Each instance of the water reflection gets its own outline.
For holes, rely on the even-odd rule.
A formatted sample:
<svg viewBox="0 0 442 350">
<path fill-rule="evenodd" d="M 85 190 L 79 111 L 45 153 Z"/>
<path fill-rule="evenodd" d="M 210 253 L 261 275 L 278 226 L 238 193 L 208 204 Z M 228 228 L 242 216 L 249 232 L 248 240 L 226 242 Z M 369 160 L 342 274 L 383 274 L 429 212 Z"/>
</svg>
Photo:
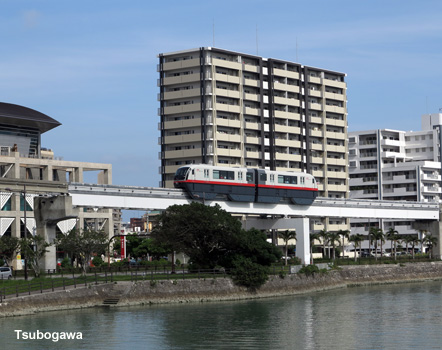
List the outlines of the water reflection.
<svg viewBox="0 0 442 350">
<path fill-rule="evenodd" d="M 4 349 L 105 349 L 268 349 L 327 349 L 331 348 L 354 349 L 438 348 L 441 336 L 439 324 L 442 311 L 441 282 L 420 283 L 384 286 L 351 288 L 282 298 L 230 302 L 170 305 L 107 309 L 91 309 L 45 313 L 29 316 L 0 319 L 0 341 Z M 16 340 L 15 329 L 46 332 L 63 331 L 83 332 L 83 340 L 53 342 L 49 340 L 32 341 Z"/>
</svg>

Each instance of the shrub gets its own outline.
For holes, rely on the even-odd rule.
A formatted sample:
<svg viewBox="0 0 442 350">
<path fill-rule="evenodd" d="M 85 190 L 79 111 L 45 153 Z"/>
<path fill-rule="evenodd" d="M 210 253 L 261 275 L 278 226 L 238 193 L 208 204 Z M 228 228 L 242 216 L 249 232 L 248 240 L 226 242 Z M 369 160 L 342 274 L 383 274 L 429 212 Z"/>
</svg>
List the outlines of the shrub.
<svg viewBox="0 0 442 350">
<path fill-rule="evenodd" d="M 70 261 L 71 260 L 67 257 L 65 257 L 61 262 L 61 267 L 64 268 L 69 268 L 71 266 Z"/>
<path fill-rule="evenodd" d="M 320 272 L 318 266 L 314 265 L 307 265 L 300 269 L 298 273 L 300 274 L 304 274 L 308 276 L 313 275 L 316 273 Z"/>
<path fill-rule="evenodd" d="M 92 259 L 92 264 L 97 267 L 99 267 L 105 264 L 105 263 L 101 257 L 99 256 L 97 256 Z"/>
<path fill-rule="evenodd" d="M 231 271 L 232 278 L 235 284 L 244 286 L 251 289 L 257 289 L 268 280 L 269 268 L 253 262 L 250 258 L 246 258 L 242 256 L 238 256 L 233 261 L 233 268 Z"/>
</svg>

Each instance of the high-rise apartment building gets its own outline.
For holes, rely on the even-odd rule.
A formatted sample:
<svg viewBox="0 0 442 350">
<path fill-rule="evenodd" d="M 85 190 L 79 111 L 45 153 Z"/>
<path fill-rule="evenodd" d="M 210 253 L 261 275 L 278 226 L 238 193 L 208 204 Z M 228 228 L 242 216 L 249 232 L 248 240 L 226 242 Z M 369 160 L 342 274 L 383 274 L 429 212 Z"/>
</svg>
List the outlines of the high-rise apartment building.
<svg viewBox="0 0 442 350">
<path fill-rule="evenodd" d="M 315 176 L 319 185 L 320 196 L 343 198 L 348 197 L 347 110 L 345 74 L 302 65 L 297 63 L 245 54 L 209 47 L 169 53 L 159 54 L 160 120 L 159 127 L 160 131 L 161 187 L 173 187 L 173 175 L 181 165 L 193 163 L 202 163 L 215 165 L 265 168 L 275 170 L 308 172 Z"/>
<path fill-rule="evenodd" d="M 427 114 L 422 116 L 422 131 L 409 131 L 409 132 L 385 129 L 353 132 L 349 132 L 349 165 L 351 198 L 366 199 L 398 200 L 432 202 L 441 202 L 442 197 L 441 166 L 440 158 L 441 152 L 441 140 L 442 114 Z M 392 226 L 401 234 L 416 234 L 410 221 L 397 222 L 385 221 L 380 223 L 385 232 Z M 366 220 L 352 220 L 352 233 L 367 233 L 369 225 L 380 225 L 372 221 L 368 226 Z"/>
</svg>

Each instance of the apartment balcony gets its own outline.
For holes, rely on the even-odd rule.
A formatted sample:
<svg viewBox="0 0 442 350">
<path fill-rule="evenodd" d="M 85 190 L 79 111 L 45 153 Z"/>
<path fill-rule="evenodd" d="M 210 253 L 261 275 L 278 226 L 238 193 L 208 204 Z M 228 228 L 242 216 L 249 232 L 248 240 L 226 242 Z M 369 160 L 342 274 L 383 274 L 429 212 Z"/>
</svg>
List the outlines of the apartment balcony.
<svg viewBox="0 0 442 350">
<path fill-rule="evenodd" d="M 310 142 L 309 147 L 312 150 L 323 151 L 324 149 L 324 147 L 322 143 L 311 143 Z"/>
<path fill-rule="evenodd" d="M 273 74 L 276 76 L 278 76 L 290 78 L 299 80 L 300 78 L 300 76 L 298 72 L 289 71 L 276 68 L 273 68 Z"/>
<path fill-rule="evenodd" d="M 181 135 L 165 136 L 164 139 L 164 143 L 167 144 L 171 144 L 187 142 L 194 142 L 201 141 L 202 137 L 201 133 L 195 133 L 193 134 L 185 134 Z"/>
<path fill-rule="evenodd" d="M 414 183 L 416 182 L 416 178 L 411 178 L 406 176 L 408 175 L 398 175 L 394 176 L 384 176 L 383 179 L 383 183 L 385 184 L 404 183 Z"/>
<path fill-rule="evenodd" d="M 201 74 L 197 73 L 196 74 L 180 75 L 181 76 L 165 77 L 163 80 L 163 85 L 170 85 L 186 83 L 191 82 L 199 82 L 200 80 L 200 75 Z"/>
<path fill-rule="evenodd" d="M 218 96 L 226 97 L 231 98 L 240 99 L 240 92 L 235 90 L 231 90 L 225 89 L 216 88 L 215 90 L 215 94 Z"/>
<path fill-rule="evenodd" d="M 346 192 L 348 189 L 349 188 L 345 185 L 339 185 L 327 184 L 327 187 L 326 187 L 328 191 L 339 192 Z"/>
<path fill-rule="evenodd" d="M 175 150 L 169 151 L 165 151 L 165 159 L 188 158 L 191 157 L 202 157 L 201 148 L 196 148 L 194 149 Z"/>
<path fill-rule="evenodd" d="M 436 181 L 440 182 L 441 180 L 441 175 L 435 174 L 424 174 L 426 173 L 422 174 L 422 179 L 428 181 Z"/>
<path fill-rule="evenodd" d="M 331 112 L 340 114 L 344 114 L 346 113 L 346 109 L 343 107 L 331 105 L 325 105 L 325 111 L 327 112 Z"/>
<path fill-rule="evenodd" d="M 246 144 L 255 144 L 260 145 L 261 143 L 261 138 L 259 137 L 254 137 L 246 136 L 245 141 Z"/>
<path fill-rule="evenodd" d="M 200 65 L 200 59 L 198 58 L 194 58 L 196 59 L 183 60 L 172 62 L 166 62 L 162 64 L 162 67 L 163 71 L 175 70 L 184 68 L 195 67 L 199 67 Z"/>
<path fill-rule="evenodd" d="M 391 196 L 412 196 L 417 194 L 416 189 L 409 189 L 406 187 L 400 187 L 398 188 L 387 188 L 383 190 L 383 193 L 384 197 Z"/>
<path fill-rule="evenodd" d="M 258 94 L 245 93 L 244 96 L 244 100 L 259 102 L 260 100 L 260 95 Z"/>
<path fill-rule="evenodd" d="M 339 101 L 345 101 L 345 99 L 346 99 L 344 94 L 333 93 L 329 92 L 325 92 L 324 97 L 327 99 L 331 99 Z"/>
<path fill-rule="evenodd" d="M 261 152 L 255 151 L 246 151 L 245 156 L 245 158 L 260 159 L 261 157 Z"/>
<path fill-rule="evenodd" d="M 323 108 L 321 103 L 313 103 L 309 102 L 308 104 L 308 108 L 311 110 L 322 111 L 323 109 Z"/>
<path fill-rule="evenodd" d="M 259 116 L 261 115 L 261 110 L 257 108 L 255 108 L 245 107 L 244 112 L 244 113 L 248 115 Z"/>
<path fill-rule="evenodd" d="M 216 118 L 216 124 L 219 126 L 225 126 L 229 127 L 238 128 L 238 130 L 241 126 L 241 121 L 237 120 L 227 119 L 220 118 Z"/>
<path fill-rule="evenodd" d="M 313 225 L 313 230 L 316 231 L 321 231 L 321 230 L 325 229 L 325 228 L 324 224 L 318 221 L 316 221 Z M 322 240 L 321 243 L 317 243 L 314 245 L 322 245 Z"/>
<path fill-rule="evenodd" d="M 302 156 L 297 154 L 283 153 L 276 152 L 275 156 L 276 160 L 288 161 L 292 161 L 299 162 L 302 160 Z"/>
<path fill-rule="evenodd" d="M 380 145 L 381 144 L 383 146 L 394 146 L 399 147 L 405 145 L 399 140 L 381 139 Z"/>
<path fill-rule="evenodd" d="M 310 136 L 317 137 L 323 138 L 321 137 L 323 137 L 323 133 L 322 130 L 316 130 L 312 129 L 311 131 L 310 129 Z"/>
<path fill-rule="evenodd" d="M 237 134 L 231 134 L 217 133 L 216 135 L 216 139 L 219 141 L 223 141 L 240 143 L 241 141 L 241 136 Z"/>
<path fill-rule="evenodd" d="M 185 119 L 173 121 L 170 121 L 164 122 L 164 129 L 168 130 L 171 129 L 188 128 L 192 127 L 193 128 L 200 127 L 201 125 L 201 118 L 196 118 L 192 119 Z"/>
<path fill-rule="evenodd" d="M 308 76 L 308 82 L 310 82 L 316 84 L 322 84 L 322 79 L 319 77 Z"/>
<path fill-rule="evenodd" d="M 244 85 L 249 86 L 256 87 L 260 87 L 260 81 L 258 80 L 248 79 L 244 79 Z"/>
<path fill-rule="evenodd" d="M 218 156 L 237 157 L 239 158 L 242 157 L 242 153 L 241 150 L 237 149 L 231 149 L 217 148 L 217 154 Z"/>
<path fill-rule="evenodd" d="M 310 116 L 310 123 L 323 124 L 323 118 L 321 117 L 316 117 Z"/>
<path fill-rule="evenodd" d="M 378 194 L 377 190 L 372 191 L 362 190 L 353 190 L 351 191 L 350 192 L 350 198 L 361 199 L 378 199 Z"/>
<path fill-rule="evenodd" d="M 299 93 L 300 91 L 300 90 L 299 86 L 295 85 L 286 84 L 275 81 L 273 85 L 274 89 L 275 90 L 291 92 L 295 93 Z"/>
<path fill-rule="evenodd" d="M 325 175 L 323 170 L 314 170 L 313 169 L 312 174 L 315 178 L 324 178 Z"/>
<path fill-rule="evenodd" d="M 212 65 L 220 67 L 222 67 L 235 70 L 241 70 L 242 68 L 242 64 L 237 62 L 230 61 L 213 58 L 212 59 Z"/>
<path fill-rule="evenodd" d="M 349 225 L 345 224 L 329 224 L 328 227 L 328 231 L 337 231 L 342 230 L 344 231 L 349 229 Z"/>
<path fill-rule="evenodd" d="M 200 89 L 191 89 L 187 90 L 182 90 L 176 91 L 164 92 L 163 99 L 167 101 L 167 100 L 184 98 L 193 97 L 199 97 L 201 92 Z"/>
<path fill-rule="evenodd" d="M 309 89 L 308 92 L 308 96 L 317 97 L 322 98 L 322 91 L 320 90 L 313 90 Z"/>
<path fill-rule="evenodd" d="M 344 82 L 327 79 L 325 79 L 324 78 L 323 83 L 325 86 L 336 87 L 345 90 L 346 88 L 346 83 Z"/>
<path fill-rule="evenodd" d="M 330 178 L 343 179 L 347 179 L 348 177 L 348 173 L 344 172 L 345 171 L 340 172 L 332 171 L 328 171 L 327 173 L 327 177 Z"/>
<path fill-rule="evenodd" d="M 325 162 L 329 165 L 334 165 L 345 166 L 347 163 L 346 159 L 327 158 L 327 162 Z"/>
<path fill-rule="evenodd" d="M 301 134 L 301 129 L 298 127 L 275 124 L 274 126 L 274 130 L 277 132 L 281 132 L 293 134 L 297 135 Z"/>
<path fill-rule="evenodd" d="M 326 133 L 326 137 L 329 138 L 341 140 L 345 140 L 346 138 L 346 133 L 342 132 L 331 132 L 327 131 Z"/>
<path fill-rule="evenodd" d="M 233 113 L 240 113 L 240 107 L 241 106 L 228 104 L 217 103 L 215 104 L 217 112 L 218 111 L 221 111 Z"/>
<path fill-rule="evenodd" d="M 254 130 L 260 130 L 260 128 L 261 124 L 250 122 L 245 122 L 245 126 L 244 127 L 245 129 Z"/>
<path fill-rule="evenodd" d="M 328 125 L 340 127 L 346 127 L 346 122 L 345 120 L 341 120 L 329 118 L 326 118 L 325 121 L 326 124 Z"/>
<path fill-rule="evenodd" d="M 442 193 L 441 187 L 437 186 L 423 186 L 423 191 L 424 193 L 433 194 L 438 194 Z"/>
<path fill-rule="evenodd" d="M 244 64 L 243 67 L 243 71 L 251 72 L 255 73 L 259 73 L 260 69 L 260 67 L 258 66 L 256 66 L 248 64 Z"/>
<path fill-rule="evenodd" d="M 342 153 L 346 153 L 346 151 L 347 151 L 345 146 L 326 145 L 326 150 L 330 152 Z"/>
<path fill-rule="evenodd" d="M 324 164 L 325 162 L 324 163 L 324 158 L 322 157 L 310 157 L 310 161 L 311 163 L 320 164 Z"/>
<path fill-rule="evenodd" d="M 278 118 L 294 120 L 299 121 L 301 120 L 301 115 L 298 113 L 288 112 L 276 110 L 274 112 L 274 116 Z"/>
<path fill-rule="evenodd" d="M 165 173 L 170 173 L 175 174 L 178 168 L 182 167 L 184 165 L 169 165 L 164 167 Z"/>
<path fill-rule="evenodd" d="M 201 111 L 201 104 L 199 103 L 195 103 L 191 104 L 185 104 L 176 106 L 172 106 L 164 107 L 164 115 L 176 114 L 192 112 L 196 112 Z"/>
<path fill-rule="evenodd" d="M 216 73 L 214 74 L 215 80 L 225 82 L 227 83 L 238 84 L 240 83 L 240 78 L 237 76 L 230 75 L 224 74 Z"/>
<path fill-rule="evenodd" d="M 276 96 L 274 98 L 274 103 L 276 104 L 294 106 L 300 106 L 300 100 L 292 98 L 288 98 Z"/>
</svg>

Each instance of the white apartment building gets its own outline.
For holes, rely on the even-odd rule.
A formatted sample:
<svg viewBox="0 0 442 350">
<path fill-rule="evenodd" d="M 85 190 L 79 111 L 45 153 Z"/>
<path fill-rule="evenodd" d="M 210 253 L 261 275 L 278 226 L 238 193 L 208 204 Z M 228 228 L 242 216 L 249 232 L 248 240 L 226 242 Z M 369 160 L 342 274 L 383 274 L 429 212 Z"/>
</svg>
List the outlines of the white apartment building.
<svg viewBox="0 0 442 350">
<path fill-rule="evenodd" d="M 427 114 L 422 116 L 422 131 L 401 131 L 385 129 L 365 131 L 349 132 L 349 161 L 350 183 L 350 198 L 367 199 L 397 200 L 431 202 L 441 202 L 441 165 L 440 158 L 442 114 L 437 114 Z M 352 233 L 368 234 L 369 226 L 378 225 L 386 232 L 391 226 L 401 234 L 414 234 L 418 233 L 411 227 L 412 222 L 394 222 L 390 221 L 378 222 L 363 220 L 351 220 Z"/>
<path fill-rule="evenodd" d="M 161 151 L 159 155 L 160 161 L 161 187 L 172 187 L 174 172 L 183 164 L 200 163 L 215 165 L 265 168 L 273 170 L 306 172 L 314 175 L 319 185 L 320 197 L 347 198 L 349 193 L 347 131 L 347 106 L 345 74 L 302 65 L 298 63 L 246 54 L 208 47 L 160 54 L 158 67 L 160 92 L 158 98 L 160 102 L 159 115 L 161 119 L 159 125 Z M 314 230 L 323 229 L 325 224 L 330 231 L 348 228 L 346 220 L 317 220 Z"/>
</svg>

